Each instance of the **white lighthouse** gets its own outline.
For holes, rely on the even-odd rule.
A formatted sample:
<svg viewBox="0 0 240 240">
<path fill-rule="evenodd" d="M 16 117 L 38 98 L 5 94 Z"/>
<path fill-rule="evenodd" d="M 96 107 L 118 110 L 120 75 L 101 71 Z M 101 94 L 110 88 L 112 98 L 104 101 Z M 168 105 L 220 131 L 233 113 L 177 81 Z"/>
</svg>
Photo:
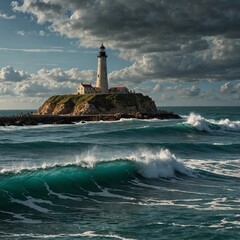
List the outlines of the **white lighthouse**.
<svg viewBox="0 0 240 240">
<path fill-rule="evenodd" d="M 97 77 L 96 86 L 92 86 L 92 84 L 86 83 L 81 83 L 79 87 L 77 89 L 77 94 L 82 94 L 80 95 L 89 94 L 102 94 L 100 93 L 109 94 L 128 94 L 132 92 L 130 91 L 129 91 L 127 87 L 123 86 L 119 86 L 111 87 L 109 90 L 108 87 L 107 66 L 107 55 L 105 49 L 105 48 L 102 43 L 100 50 L 97 56 L 98 58 L 98 62 Z"/>
<path fill-rule="evenodd" d="M 100 89 L 101 89 L 101 93 L 108 93 L 108 85 L 107 68 L 107 57 L 106 53 L 105 48 L 102 43 L 99 53 L 97 57 L 98 57 L 98 65 L 97 76 L 96 87 Z"/>
</svg>

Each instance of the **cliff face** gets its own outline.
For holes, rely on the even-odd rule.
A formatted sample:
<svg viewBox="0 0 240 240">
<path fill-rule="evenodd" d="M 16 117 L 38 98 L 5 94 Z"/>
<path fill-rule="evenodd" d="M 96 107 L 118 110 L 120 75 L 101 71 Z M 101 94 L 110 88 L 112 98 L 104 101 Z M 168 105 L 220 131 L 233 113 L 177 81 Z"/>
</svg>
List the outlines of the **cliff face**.
<svg viewBox="0 0 240 240">
<path fill-rule="evenodd" d="M 74 95 L 59 95 L 50 97 L 38 110 L 38 114 L 43 115 L 83 115 L 106 114 L 113 114 L 120 113 L 127 114 L 139 112 L 142 113 L 153 113 L 157 111 L 156 105 L 152 99 L 139 93 L 133 93 L 129 94 L 96 94 Z"/>
</svg>

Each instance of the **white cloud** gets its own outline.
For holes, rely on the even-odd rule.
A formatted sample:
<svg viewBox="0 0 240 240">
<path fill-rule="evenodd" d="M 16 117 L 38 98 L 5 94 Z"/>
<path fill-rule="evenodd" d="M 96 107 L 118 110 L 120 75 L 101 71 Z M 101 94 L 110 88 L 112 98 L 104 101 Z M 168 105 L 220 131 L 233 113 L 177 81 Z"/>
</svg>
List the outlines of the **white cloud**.
<svg viewBox="0 0 240 240">
<path fill-rule="evenodd" d="M 8 95 L 14 95 L 12 87 L 12 83 L 6 82 L 2 82 L 0 85 L 0 94 L 1 96 Z"/>
<path fill-rule="evenodd" d="M 26 71 L 19 71 L 15 70 L 12 66 L 7 66 L 0 69 L 0 81 L 2 81 L 0 88 L 0 95 L 12 95 L 28 97 L 46 97 L 57 94 L 66 94 L 75 93 L 78 86 L 81 82 L 88 82 L 95 83 L 96 72 L 91 70 L 83 70 L 81 71 L 75 68 L 65 71 L 60 68 L 54 68 L 50 70 L 44 69 L 40 69 L 37 73 L 29 75 Z"/>
<path fill-rule="evenodd" d="M 11 66 L 6 66 L 8 67 L 3 67 L 0 71 L 0 81 L 11 81 L 16 82 L 21 81 L 25 79 L 29 78 L 30 75 L 27 72 L 23 71 L 19 71 L 13 70 L 15 69 Z"/>
<path fill-rule="evenodd" d="M 183 97 L 192 97 L 199 96 L 201 92 L 201 89 L 199 87 L 193 86 L 190 88 L 183 88 L 178 91 L 178 94 Z"/>
<path fill-rule="evenodd" d="M 39 37 L 40 36 L 43 37 L 47 35 L 45 31 L 41 30 L 38 32 Z"/>
<path fill-rule="evenodd" d="M 21 36 L 25 36 L 26 34 L 27 33 L 23 30 L 18 30 L 20 31 L 16 31 L 16 34 Z"/>
<path fill-rule="evenodd" d="M 173 100 L 174 99 L 173 95 L 168 93 L 165 93 L 161 95 L 161 99 L 164 100 Z"/>
<path fill-rule="evenodd" d="M 228 82 L 222 85 L 220 89 L 220 92 L 223 94 L 228 95 L 232 95 L 233 98 L 239 97 L 240 95 L 240 82 L 238 81 L 236 82 Z"/>
<path fill-rule="evenodd" d="M 153 93 L 157 93 L 161 91 L 162 90 L 162 86 L 160 84 L 156 84 L 153 89 L 152 91 Z"/>
<path fill-rule="evenodd" d="M 32 31 L 18 30 L 17 32 L 16 30 L 16 34 L 21 36 L 32 35 L 36 35 L 41 37 L 50 36 L 50 33 L 47 31 L 42 30 L 38 31 Z"/>
<path fill-rule="evenodd" d="M 38 74 L 33 74 L 30 76 L 34 79 L 50 80 L 54 80 L 60 82 L 66 81 L 77 82 L 80 84 L 80 82 L 91 82 L 95 81 L 96 73 L 95 71 L 91 70 L 84 70 L 80 71 L 76 68 L 73 68 L 69 70 L 65 71 L 60 68 L 54 68 L 50 70 L 45 69 L 41 69 L 36 73 Z"/>
<path fill-rule="evenodd" d="M 73 91 L 74 87 L 74 85 L 67 82 L 63 83 L 56 82 L 52 81 L 45 81 L 47 82 L 41 81 L 37 81 L 33 80 L 31 81 L 26 81 L 20 82 L 15 85 L 14 92 L 15 94 L 20 96 L 35 97 L 48 97 L 52 95 L 59 94 L 68 94 L 76 92 L 77 91 Z"/>
<path fill-rule="evenodd" d="M 0 93 L 2 97 L 7 96 L 14 96 L 14 98 L 27 98 L 32 99 L 34 106 L 40 105 L 45 99 L 53 95 L 75 93 L 77 88 L 81 82 L 91 82 L 94 86 L 96 79 L 96 72 L 89 70 L 78 70 L 76 67 L 68 70 L 64 70 L 60 68 L 54 68 L 49 70 L 45 69 L 41 69 L 35 73 L 30 75 L 23 71 L 16 71 L 12 66 L 8 66 L 0 69 L 0 77 L 1 81 L 0 88 Z M 159 104 L 172 104 L 177 103 L 181 104 L 181 100 L 187 100 L 197 98 L 202 100 L 204 96 L 204 101 L 210 100 L 220 102 L 229 103 L 230 100 L 236 104 L 240 96 L 240 82 L 238 81 L 234 84 L 229 84 L 227 83 L 222 85 L 222 96 L 218 96 L 219 92 L 209 91 L 203 92 L 199 87 L 194 85 L 190 87 L 186 87 L 185 84 L 180 84 L 172 83 L 172 85 L 159 84 L 157 81 L 149 81 L 149 84 L 137 84 L 131 89 L 137 92 L 141 92 L 151 96 Z M 234 91 L 230 90 L 228 89 L 234 89 Z"/>
<path fill-rule="evenodd" d="M 79 51 L 68 49 L 55 48 L 43 49 L 39 48 L 35 49 L 27 48 L 0 48 L 0 51 L 17 51 L 21 52 L 38 53 L 52 53 L 50 52 L 57 53 L 62 53 L 67 52 L 72 53 L 76 53 Z"/>
<path fill-rule="evenodd" d="M 5 13 L 1 12 L 0 13 L 0 19 L 12 20 L 17 18 L 16 17 L 15 15 L 10 16 Z"/>
</svg>

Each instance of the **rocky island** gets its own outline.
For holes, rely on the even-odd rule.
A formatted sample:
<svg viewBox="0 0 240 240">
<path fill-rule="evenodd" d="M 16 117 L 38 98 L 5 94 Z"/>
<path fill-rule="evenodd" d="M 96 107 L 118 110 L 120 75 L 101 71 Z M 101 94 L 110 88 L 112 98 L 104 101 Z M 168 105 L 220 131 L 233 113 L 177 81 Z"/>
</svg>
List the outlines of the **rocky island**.
<svg viewBox="0 0 240 240">
<path fill-rule="evenodd" d="M 59 95 L 50 97 L 39 109 L 38 112 L 39 115 L 67 115 L 72 116 L 87 115 L 110 114 L 134 114 L 138 113 L 145 114 L 151 113 L 152 114 L 157 112 L 156 106 L 154 102 L 151 98 L 140 93 L 122 94 L 118 93 L 116 94 L 100 94 L 70 95 Z"/>
<path fill-rule="evenodd" d="M 151 98 L 140 93 L 132 93 L 126 94 L 117 93 L 113 94 L 90 94 L 78 95 L 74 94 L 70 95 L 58 95 L 50 97 L 39 109 L 37 113 L 39 115 L 47 116 L 72 117 L 80 117 L 81 119 L 96 120 L 118 120 L 122 118 L 127 118 L 148 119 L 152 118 L 165 119 L 178 119 L 181 117 L 176 114 L 164 111 L 159 110 L 158 111 L 154 101 Z"/>
<path fill-rule="evenodd" d="M 91 84 L 81 83 L 77 90 L 77 94 L 69 94 L 52 96 L 44 102 L 42 106 L 38 109 L 37 113 L 10 117 L 0 117 L 0 125 L 4 126 L 7 125 L 19 125 L 21 126 L 26 125 L 49 124 L 71 124 L 75 122 L 96 121 L 114 121 L 123 118 L 152 119 L 152 118 L 163 119 L 179 119 L 181 117 L 173 113 L 165 111 L 157 110 L 155 103 L 151 98 L 140 93 L 136 93 L 130 90 L 125 86 L 117 86 L 108 88 L 107 67 L 107 55 L 105 49 L 102 43 L 98 56 L 98 65 L 96 86 L 92 86 Z"/>
<path fill-rule="evenodd" d="M 97 121 L 116 121 L 122 118 L 150 119 L 154 118 L 161 119 L 179 119 L 181 117 L 171 112 L 157 110 L 155 103 L 151 98 L 140 93 L 132 93 L 130 94 L 91 94 L 79 95 L 75 94 L 67 95 L 59 95 L 53 96 L 46 100 L 36 113 L 30 115 L 26 115 L 6 117 L 0 117 L 0 125 L 4 126 L 7 125 L 15 125 L 22 126 L 26 125 L 49 124 L 72 124 L 76 122 Z"/>
</svg>

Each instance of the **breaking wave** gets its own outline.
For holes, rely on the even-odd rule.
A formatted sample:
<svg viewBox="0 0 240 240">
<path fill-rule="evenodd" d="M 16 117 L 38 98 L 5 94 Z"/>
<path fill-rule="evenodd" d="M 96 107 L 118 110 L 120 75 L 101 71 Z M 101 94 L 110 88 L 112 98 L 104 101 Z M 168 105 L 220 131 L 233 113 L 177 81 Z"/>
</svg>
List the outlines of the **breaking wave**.
<svg viewBox="0 0 240 240">
<path fill-rule="evenodd" d="M 40 165 L 30 166 L 24 165 L 7 167 L 0 169 L 0 177 L 12 177 L 24 175 L 37 175 L 42 172 L 46 175 L 55 171 L 63 171 L 69 168 L 73 168 L 81 173 L 82 171 L 86 171 L 91 174 L 93 174 L 97 172 L 101 172 L 106 175 L 111 174 L 114 169 L 119 170 L 120 174 L 118 175 L 122 175 L 121 170 L 128 172 L 128 173 L 134 171 L 139 174 L 143 177 L 148 178 L 171 178 L 175 176 L 175 171 L 189 176 L 190 172 L 180 161 L 167 149 L 161 149 L 161 150 L 153 152 L 149 150 L 138 151 L 134 153 L 129 156 L 117 159 L 105 160 L 98 160 L 95 156 L 88 153 L 76 157 L 75 161 L 70 162 L 52 163 L 43 163 Z M 103 169 L 107 171 L 102 172 Z M 122 165 L 124 167 L 122 170 Z"/>
<path fill-rule="evenodd" d="M 135 201 L 128 189 L 136 186 L 132 183 L 135 181 L 139 182 L 157 179 L 161 179 L 169 181 L 176 180 L 181 176 L 189 177 L 194 176 L 194 172 L 189 169 L 168 150 L 161 149 L 159 152 L 144 151 L 136 152 L 124 158 L 108 160 L 98 160 L 95 156 L 91 155 L 79 156 L 74 162 L 58 163 L 44 163 L 40 165 L 32 166 L 19 166 L 4 168 L 0 171 L 0 213 L 7 214 L 6 209 L 15 209 L 18 211 L 23 208 L 27 211 L 30 209 L 44 214 L 54 210 L 55 206 L 58 206 L 58 201 L 86 201 L 97 202 L 107 198 L 116 199 L 124 201 Z M 28 221 L 25 219 L 19 219 L 22 221 Z"/>
<path fill-rule="evenodd" d="M 188 117 L 186 123 L 192 126 L 199 131 L 209 132 L 218 131 L 224 131 L 239 132 L 240 130 L 240 121 L 231 121 L 228 119 L 226 119 L 218 121 L 206 119 L 200 115 L 193 113 L 191 113 Z"/>
</svg>

